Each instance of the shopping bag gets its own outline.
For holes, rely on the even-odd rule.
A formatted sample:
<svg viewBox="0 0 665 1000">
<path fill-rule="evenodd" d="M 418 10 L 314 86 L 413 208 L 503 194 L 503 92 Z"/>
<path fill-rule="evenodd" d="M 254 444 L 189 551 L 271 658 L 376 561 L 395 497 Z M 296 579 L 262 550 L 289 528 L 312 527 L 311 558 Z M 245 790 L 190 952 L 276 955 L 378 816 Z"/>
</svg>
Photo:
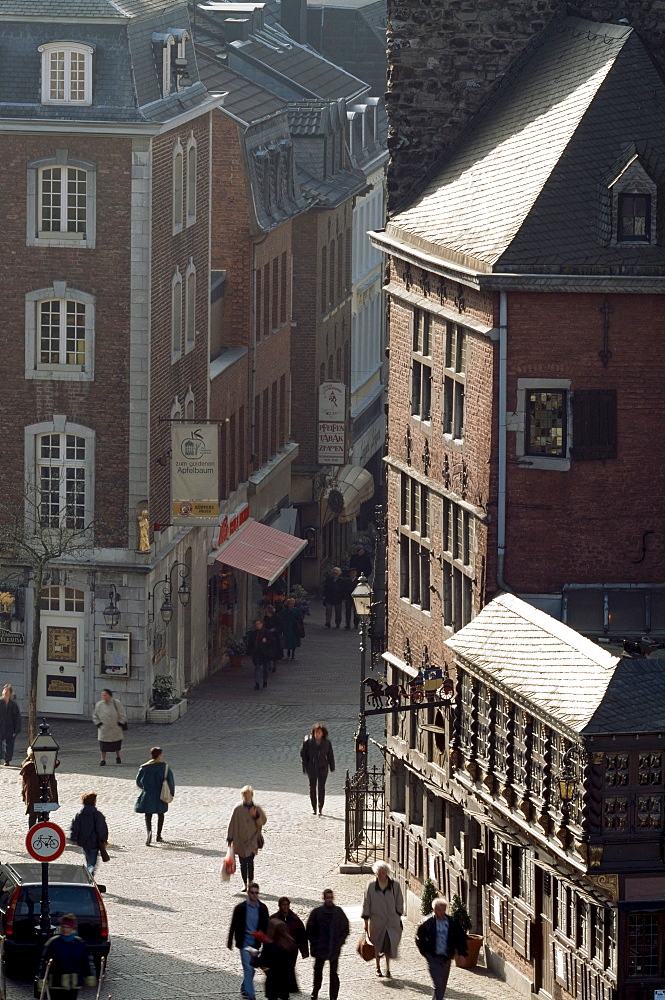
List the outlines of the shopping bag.
<svg viewBox="0 0 665 1000">
<path fill-rule="evenodd" d="M 363 932 L 357 947 L 357 952 L 364 961 L 369 962 L 375 958 L 375 949 L 372 943 L 368 940 Z"/>
<path fill-rule="evenodd" d="M 230 845 L 222 862 L 220 873 L 220 877 L 221 881 L 228 881 L 235 872 L 236 870 L 236 863 L 234 851 Z"/>
<path fill-rule="evenodd" d="M 172 802 L 174 797 L 173 793 L 171 791 L 167 778 L 169 770 L 168 764 L 166 766 L 159 799 L 167 804 Z"/>
</svg>

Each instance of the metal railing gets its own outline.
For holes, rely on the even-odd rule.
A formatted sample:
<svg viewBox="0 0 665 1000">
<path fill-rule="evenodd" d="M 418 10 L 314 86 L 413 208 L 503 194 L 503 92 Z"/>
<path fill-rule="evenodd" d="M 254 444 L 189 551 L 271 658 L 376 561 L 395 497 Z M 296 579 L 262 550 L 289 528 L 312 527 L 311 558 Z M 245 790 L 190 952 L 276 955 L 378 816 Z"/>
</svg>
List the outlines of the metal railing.
<svg viewBox="0 0 665 1000">
<path fill-rule="evenodd" d="M 384 767 L 373 766 L 372 768 L 362 768 L 351 776 L 347 770 L 345 789 L 345 861 L 360 864 L 371 863 L 383 857 L 385 829 L 385 782 Z"/>
</svg>

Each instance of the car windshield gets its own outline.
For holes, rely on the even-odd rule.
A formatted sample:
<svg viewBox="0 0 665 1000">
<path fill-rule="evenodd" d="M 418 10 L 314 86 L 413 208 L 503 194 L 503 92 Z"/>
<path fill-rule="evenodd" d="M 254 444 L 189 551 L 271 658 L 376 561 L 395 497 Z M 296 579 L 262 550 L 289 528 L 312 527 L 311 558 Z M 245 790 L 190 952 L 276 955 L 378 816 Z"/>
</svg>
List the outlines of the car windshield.
<svg viewBox="0 0 665 1000">
<path fill-rule="evenodd" d="M 49 892 L 50 915 L 53 921 L 68 913 L 74 913 L 79 920 L 87 920 L 99 918 L 99 908 L 94 891 L 90 887 L 76 886 L 49 885 Z M 38 918 L 40 912 L 41 886 L 37 885 L 24 887 L 17 905 L 15 913 L 15 918 L 27 917 Z"/>
</svg>

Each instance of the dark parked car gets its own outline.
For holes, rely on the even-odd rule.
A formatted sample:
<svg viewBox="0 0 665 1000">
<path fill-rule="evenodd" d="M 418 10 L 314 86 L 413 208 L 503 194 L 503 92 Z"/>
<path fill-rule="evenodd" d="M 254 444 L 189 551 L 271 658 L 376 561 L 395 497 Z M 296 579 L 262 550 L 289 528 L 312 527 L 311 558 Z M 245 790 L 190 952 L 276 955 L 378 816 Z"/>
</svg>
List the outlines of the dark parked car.
<svg viewBox="0 0 665 1000">
<path fill-rule="evenodd" d="M 0 935 L 3 970 L 8 978 L 29 979 L 34 975 L 44 942 L 43 936 L 39 933 L 41 889 L 41 863 L 0 864 Z M 101 958 L 109 954 L 110 940 L 106 911 L 100 893 L 105 888 L 97 886 L 84 865 L 49 863 L 49 896 L 51 924 L 55 929 L 61 917 L 69 912 L 75 914 L 78 921 L 78 934 L 87 944 L 99 970 Z"/>
</svg>

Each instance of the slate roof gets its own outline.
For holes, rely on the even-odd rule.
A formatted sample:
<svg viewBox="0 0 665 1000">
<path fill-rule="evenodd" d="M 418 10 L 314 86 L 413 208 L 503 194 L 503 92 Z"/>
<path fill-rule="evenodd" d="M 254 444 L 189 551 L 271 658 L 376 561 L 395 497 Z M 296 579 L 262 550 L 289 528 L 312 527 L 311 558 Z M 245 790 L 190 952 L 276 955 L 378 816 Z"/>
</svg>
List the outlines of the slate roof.
<svg viewBox="0 0 665 1000">
<path fill-rule="evenodd" d="M 229 69 L 224 62 L 206 55 L 198 50 L 198 64 L 201 81 L 210 92 L 225 92 L 224 110 L 248 125 L 285 111 L 288 106 L 286 102 L 255 82 Z"/>
<path fill-rule="evenodd" d="M 365 180 L 364 175 L 359 171 L 348 169 L 338 170 L 332 177 L 321 179 L 314 176 L 301 166 L 300 159 L 297 159 L 297 175 L 303 194 L 317 203 L 319 207 L 332 208 L 336 207 L 353 196 L 361 193 Z M 297 140 L 295 144 L 297 150 Z"/>
<path fill-rule="evenodd" d="M 665 112 L 665 87 L 640 39 L 628 25 L 601 24 L 565 16 L 544 32 L 528 58 L 508 77 L 496 96 L 434 170 L 421 195 L 391 220 L 386 233 L 416 246 L 442 248 L 441 255 L 482 271 L 518 270 L 525 266 L 555 270 L 575 266 L 659 266 L 665 262 L 665 250 L 657 245 L 641 245 L 637 259 L 634 246 L 611 245 L 599 226 L 601 186 L 628 141 L 649 141 L 656 159 L 665 159 L 662 123 Z"/>
<path fill-rule="evenodd" d="M 326 59 L 316 51 L 291 39 L 279 25 L 267 25 L 249 36 L 249 40 L 233 40 L 229 46 L 229 64 L 234 68 L 263 82 L 255 73 L 262 71 L 282 86 L 281 96 L 289 98 L 355 99 L 368 91 L 367 84 Z M 273 90 L 275 85 L 265 82 Z"/>
<path fill-rule="evenodd" d="M 127 0 L 4 0 L 0 12 L 0 19 L 27 18 L 36 20 L 57 18 L 66 21 L 76 21 L 82 18 L 112 18 L 125 19 L 152 15 L 182 5 L 182 0 Z"/>
<path fill-rule="evenodd" d="M 605 697 L 584 729 L 585 734 L 609 734 L 665 731 L 665 658 L 622 658 L 608 686 Z"/>
<path fill-rule="evenodd" d="M 513 691 L 520 694 L 575 732 L 582 732 L 602 702 L 619 660 L 588 639 L 512 594 L 502 594 L 486 605 L 472 621 L 445 642 L 451 649 Z"/>
</svg>

